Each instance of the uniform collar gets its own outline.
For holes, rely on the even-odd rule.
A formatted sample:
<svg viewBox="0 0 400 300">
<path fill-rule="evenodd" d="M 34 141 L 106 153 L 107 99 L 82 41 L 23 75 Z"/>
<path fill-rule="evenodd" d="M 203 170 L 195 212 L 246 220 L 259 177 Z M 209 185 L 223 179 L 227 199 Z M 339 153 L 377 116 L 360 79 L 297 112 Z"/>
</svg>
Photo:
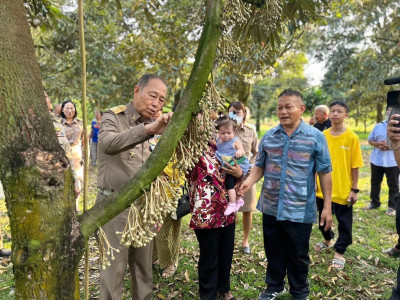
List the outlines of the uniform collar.
<svg viewBox="0 0 400 300">
<path fill-rule="evenodd" d="M 133 104 L 132 100 L 127 106 L 126 104 L 127 110 L 126 108 L 126 113 L 127 113 L 129 118 L 129 122 L 132 124 L 135 123 L 139 124 L 144 122 L 143 118 L 141 116 L 134 107 Z"/>
<path fill-rule="evenodd" d="M 237 127 L 235 131 L 245 130 L 243 122 L 242 122 L 238 128 Z"/>
<path fill-rule="evenodd" d="M 68 124 L 69 125 L 73 125 L 71 124 L 77 123 L 77 118 L 74 118 L 72 122 L 70 123 L 68 123 L 66 119 L 62 118 L 61 122 L 62 124 L 63 125 Z"/>
</svg>

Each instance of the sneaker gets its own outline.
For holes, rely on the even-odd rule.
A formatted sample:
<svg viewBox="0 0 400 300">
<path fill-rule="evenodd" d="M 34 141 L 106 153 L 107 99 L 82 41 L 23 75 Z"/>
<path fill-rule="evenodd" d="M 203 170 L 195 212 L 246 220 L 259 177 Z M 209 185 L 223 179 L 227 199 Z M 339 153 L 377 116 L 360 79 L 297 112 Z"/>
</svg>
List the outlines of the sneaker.
<svg viewBox="0 0 400 300">
<path fill-rule="evenodd" d="M 269 291 L 266 289 L 264 291 L 260 293 L 258 300 L 272 300 L 277 298 L 275 297 L 277 297 L 285 292 L 285 289 L 279 292 L 275 292 Z"/>
<path fill-rule="evenodd" d="M 295 300 L 309 300 L 309 297 L 308 296 L 305 296 L 301 297 L 294 297 Z"/>
<path fill-rule="evenodd" d="M 395 216 L 396 213 L 394 209 L 392 208 L 388 208 L 386 212 L 386 215 L 391 216 Z"/>
</svg>

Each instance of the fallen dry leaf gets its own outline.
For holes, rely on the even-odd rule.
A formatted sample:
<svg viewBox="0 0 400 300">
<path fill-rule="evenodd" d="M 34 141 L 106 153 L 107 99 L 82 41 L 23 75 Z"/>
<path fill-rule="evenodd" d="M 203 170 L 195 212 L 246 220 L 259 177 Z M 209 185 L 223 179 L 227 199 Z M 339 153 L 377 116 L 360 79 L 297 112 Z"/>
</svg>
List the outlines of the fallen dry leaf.
<svg viewBox="0 0 400 300">
<path fill-rule="evenodd" d="M 187 269 L 184 274 L 184 275 L 186 282 L 189 282 L 190 280 L 189 275 Z"/>
</svg>

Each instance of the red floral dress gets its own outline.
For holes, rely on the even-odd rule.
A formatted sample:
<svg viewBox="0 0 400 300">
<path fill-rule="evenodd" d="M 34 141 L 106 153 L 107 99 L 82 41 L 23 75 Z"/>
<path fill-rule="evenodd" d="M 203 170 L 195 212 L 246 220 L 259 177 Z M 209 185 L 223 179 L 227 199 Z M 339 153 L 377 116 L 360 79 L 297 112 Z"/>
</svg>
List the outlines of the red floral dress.
<svg viewBox="0 0 400 300">
<path fill-rule="evenodd" d="M 225 174 L 221 173 L 219 169 L 220 165 L 215 155 L 215 149 L 210 146 L 203 153 L 198 162 L 188 175 L 189 189 L 189 194 L 192 216 L 191 215 L 190 227 L 194 229 L 207 229 L 225 227 L 235 222 L 235 213 L 224 217 L 224 212 L 227 206 L 228 198 L 224 183 L 225 179 Z"/>
</svg>

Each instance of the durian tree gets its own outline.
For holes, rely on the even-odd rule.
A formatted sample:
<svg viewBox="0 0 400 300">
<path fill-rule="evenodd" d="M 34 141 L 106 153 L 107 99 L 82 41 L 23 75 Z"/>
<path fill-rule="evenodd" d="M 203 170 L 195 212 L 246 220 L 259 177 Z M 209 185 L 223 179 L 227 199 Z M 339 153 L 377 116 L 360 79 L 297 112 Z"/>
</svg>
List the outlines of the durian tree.
<svg viewBox="0 0 400 300">
<path fill-rule="evenodd" d="M 84 242 L 99 228 L 132 204 L 136 213 L 135 221 L 146 234 L 146 226 L 150 226 L 157 218 L 144 219 L 143 214 L 147 209 L 154 209 L 156 215 L 160 215 L 161 206 L 160 199 L 146 197 L 145 191 L 160 185 L 160 181 L 155 181 L 175 152 L 181 163 L 175 167 L 183 171 L 190 169 L 209 136 L 206 110 L 219 104 L 219 96 L 212 82 L 211 71 L 220 58 L 229 62 L 240 54 L 237 38 L 242 37 L 263 46 L 264 51 L 274 48 L 282 33 L 282 24 L 291 24 L 293 30 L 318 17 L 321 1 L 225 0 L 207 0 L 204 5 L 205 19 L 192 70 L 181 99 L 171 121 L 150 157 L 135 176 L 114 194 L 81 215 L 76 215 L 73 177 L 70 164 L 58 143 L 45 102 L 39 68 L 23 0 L 2 0 L 0 7 L 0 179 L 3 183 L 11 229 L 16 299 L 79 299 L 78 264 L 84 251 Z M 126 234 L 134 238 L 127 242 L 136 243 L 135 234 Z M 197 116 L 202 109 L 202 117 Z M 200 127 L 204 130 L 195 132 Z M 170 202 L 165 206 L 171 208 Z"/>
</svg>

